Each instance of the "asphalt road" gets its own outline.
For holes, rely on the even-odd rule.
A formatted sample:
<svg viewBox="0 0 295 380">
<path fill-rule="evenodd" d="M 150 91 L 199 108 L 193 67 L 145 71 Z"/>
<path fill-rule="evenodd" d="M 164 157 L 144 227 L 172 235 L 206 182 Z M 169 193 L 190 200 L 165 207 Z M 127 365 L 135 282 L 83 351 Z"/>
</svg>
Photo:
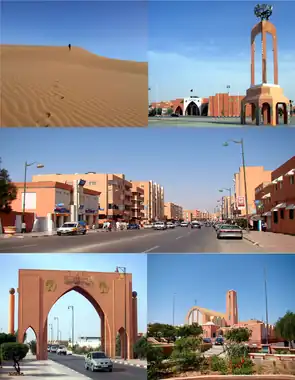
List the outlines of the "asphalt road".
<svg viewBox="0 0 295 380">
<path fill-rule="evenodd" d="M 26 237 L 22 239 L 14 238 L 0 240 L 0 253 L 251 253 L 264 252 L 262 248 L 257 247 L 245 239 L 241 240 L 234 240 L 230 239 L 222 240 L 217 240 L 215 230 L 211 227 L 202 227 L 202 229 L 194 229 L 183 227 L 178 227 L 172 230 L 158 231 L 147 229 L 130 231 L 110 232 L 99 232 L 76 236 L 56 236 L 32 238 L 33 237 Z"/>
<path fill-rule="evenodd" d="M 142 368 L 135 367 L 127 365 L 121 365 L 114 362 L 113 372 L 101 372 L 103 371 L 95 372 L 87 371 L 84 367 L 84 357 L 71 355 L 67 356 L 62 356 L 48 353 L 48 358 L 63 365 L 92 379 L 101 379 L 122 380 L 126 379 L 135 380 L 147 380 L 147 373 L 146 369 Z"/>
<path fill-rule="evenodd" d="M 241 127 L 240 118 L 226 118 L 224 117 L 218 118 L 199 116 L 185 116 L 175 117 L 165 116 L 160 118 L 154 117 L 149 117 L 148 122 L 150 127 L 166 127 L 172 126 L 201 127 L 207 127 L 211 126 L 216 127 Z M 295 127 L 295 117 L 293 116 L 290 121 L 289 127 Z M 247 124 L 243 127 L 256 126 L 256 125 L 252 123 L 251 119 L 247 119 Z M 282 117 L 280 120 L 280 126 L 285 127 L 282 123 Z M 263 125 L 260 126 L 263 127 Z"/>
</svg>

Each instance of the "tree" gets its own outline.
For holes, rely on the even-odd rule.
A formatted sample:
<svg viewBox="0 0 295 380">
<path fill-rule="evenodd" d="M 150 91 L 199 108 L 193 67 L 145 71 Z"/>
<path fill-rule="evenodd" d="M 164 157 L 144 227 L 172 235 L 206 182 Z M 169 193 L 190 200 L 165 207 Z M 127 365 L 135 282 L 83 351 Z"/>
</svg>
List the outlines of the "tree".
<svg viewBox="0 0 295 380">
<path fill-rule="evenodd" d="M 162 114 L 162 108 L 158 107 L 160 108 L 156 108 L 156 115 L 161 116 Z"/>
<path fill-rule="evenodd" d="M 133 348 L 135 353 L 139 359 L 145 359 L 147 358 L 148 346 L 148 342 L 146 337 L 144 336 L 138 339 Z"/>
<path fill-rule="evenodd" d="M 14 362 L 13 366 L 14 366 L 16 372 L 12 374 L 15 375 L 21 375 L 19 363 L 27 354 L 29 350 L 29 349 L 28 345 L 21 343 L 11 342 L 7 342 L 9 343 L 3 343 L 1 346 L 1 351 L 2 359 L 8 361 L 12 360 Z"/>
<path fill-rule="evenodd" d="M 289 347 L 291 350 L 292 346 L 292 343 L 295 339 L 295 313 L 291 312 L 292 311 L 287 311 L 287 313 L 276 322 L 275 327 L 276 334 L 282 338 L 289 342 Z"/>
<path fill-rule="evenodd" d="M 252 334 L 251 330 L 250 329 L 241 327 L 242 328 L 233 328 L 226 332 L 225 336 L 229 341 L 237 343 L 248 342 Z"/>
<path fill-rule="evenodd" d="M 149 337 L 153 337 L 157 339 L 159 339 L 164 338 L 168 340 L 168 342 L 173 342 L 176 340 L 177 334 L 177 328 L 171 325 L 167 324 L 153 323 L 155 324 L 150 324 L 148 325 L 148 329 L 147 336 Z"/>
<path fill-rule="evenodd" d="M 32 354 L 35 355 L 36 355 L 37 351 L 37 347 L 36 340 L 32 340 L 29 344 L 30 349 Z"/>
<path fill-rule="evenodd" d="M 201 326 L 197 323 L 193 323 L 190 325 L 185 325 L 178 327 L 177 332 L 178 336 L 180 337 L 199 336 L 203 333 L 203 330 Z"/>
<path fill-rule="evenodd" d="M 120 334 L 117 334 L 116 339 L 116 356 L 121 356 L 121 338 Z"/>
<path fill-rule="evenodd" d="M 173 109 L 172 108 L 168 108 L 167 110 L 167 114 L 170 115 L 173 113 Z"/>
<path fill-rule="evenodd" d="M 1 169 L 0 172 L 0 211 L 7 213 L 8 213 L 12 210 L 10 205 L 12 201 L 16 199 L 17 195 L 17 189 L 10 179 L 8 171 L 5 169 Z"/>
<path fill-rule="evenodd" d="M 200 353 L 200 349 L 201 339 L 190 336 L 190 337 L 181 338 L 175 342 L 175 345 L 171 357 L 172 361 L 174 361 L 176 365 L 176 370 L 179 372 L 190 370 L 199 370 L 202 362 L 204 360 Z"/>
<path fill-rule="evenodd" d="M 17 340 L 17 339 L 16 335 L 3 333 L 0 333 L 0 366 L 1 368 L 2 361 L 2 357 L 1 350 L 2 344 L 10 342 L 16 342 Z"/>
</svg>

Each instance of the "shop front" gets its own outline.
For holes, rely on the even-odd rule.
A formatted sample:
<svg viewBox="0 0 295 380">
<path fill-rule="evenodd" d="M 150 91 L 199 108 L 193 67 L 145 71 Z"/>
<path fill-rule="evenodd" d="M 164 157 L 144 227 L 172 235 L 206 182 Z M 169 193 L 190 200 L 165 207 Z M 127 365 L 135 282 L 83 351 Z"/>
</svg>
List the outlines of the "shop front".
<svg viewBox="0 0 295 380">
<path fill-rule="evenodd" d="M 71 214 L 70 210 L 65 207 L 64 204 L 59 204 L 55 206 L 53 216 L 53 221 L 55 228 L 59 228 L 60 227 L 66 222 L 70 222 L 71 220 Z"/>
</svg>

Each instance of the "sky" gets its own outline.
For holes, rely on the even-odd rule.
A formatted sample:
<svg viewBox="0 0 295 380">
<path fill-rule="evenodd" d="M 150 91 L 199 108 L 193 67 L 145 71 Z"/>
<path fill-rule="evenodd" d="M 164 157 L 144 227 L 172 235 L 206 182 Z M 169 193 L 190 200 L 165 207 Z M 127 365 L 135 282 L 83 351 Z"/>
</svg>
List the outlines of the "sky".
<svg viewBox="0 0 295 380">
<path fill-rule="evenodd" d="M 147 61 L 147 23 L 148 17 L 147 2 L 141 1 L 26 1 L 2 0 L 1 5 L 1 23 L 1 44 L 12 44 L 66 46 L 70 43 L 74 46 L 78 46 L 98 55 L 126 60 Z"/>
<path fill-rule="evenodd" d="M 238 312 L 240 322 L 252 319 L 265 320 L 264 269 L 266 273 L 268 303 L 269 323 L 273 324 L 289 310 L 295 312 L 295 301 L 294 296 L 295 290 L 294 277 L 295 255 L 257 255 L 210 255 L 196 254 L 192 255 L 180 254 L 160 254 L 156 255 L 149 255 L 147 264 L 148 272 L 148 323 L 173 323 L 173 297 L 175 293 L 175 325 L 184 324 L 187 312 L 195 305 L 219 312 L 225 312 L 225 300 L 227 290 L 235 290 L 237 294 Z"/>
<path fill-rule="evenodd" d="M 150 101 L 168 100 L 190 96 L 193 88 L 193 96 L 206 97 L 219 93 L 229 92 L 235 95 L 240 94 L 245 94 L 250 85 L 250 35 L 252 27 L 259 21 L 254 14 L 254 8 L 258 1 L 149 1 L 149 34 L 148 49 Z M 277 28 L 279 75 L 279 84 L 284 88 L 286 96 L 290 99 L 295 100 L 295 47 L 291 36 L 295 34 L 294 16 L 295 12 L 295 1 L 272 1 L 273 9 L 273 14 L 270 20 Z M 256 40 L 256 57 L 255 62 L 256 84 L 261 83 L 261 50 L 260 35 Z M 267 35 L 267 49 L 268 63 L 267 70 L 269 83 L 273 83 L 273 65 L 271 36 Z M 230 89 L 225 88 L 229 85 Z"/>
<path fill-rule="evenodd" d="M 114 255 L 108 254 L 78 254 L 74 255 L 68 254 L 55 255 L 45 254 L 2 254 L 0 257 L 1 274 L 0 279 L 0 303 L 2 307 L 0 315 L 0 331 L 6 332 L 8 327 L 8 308 L 9 288 L 18 288 L 18 269 L 35 269 L 85 271 L 110 272 L 114 272 L 117 266 L 126 267 L 127 273 L 132 273 L 133 290 L 137 291 L 138 295 L 138 332 L 145 332 L 147 324 L 147 267 L 145 255 L 127 254 L 118 254 Z M 55 338 L 57 333 L 57 321 L 53 317 L 59 317 L 59 327 L 62 339 L 68 340 L 71 335 L 71 310 L 67 310 L 69 305 L 73 305 L 75 310 L 75 338 L 82 336 L 100 336 L 100 319 L 94 308 L 87 299 L 75 291 L 71 291 L 58 300 L 49 312 L 48 323 L 53 323 L 53 333 Z M 28 332 L 28 340 L 36 339 L 31 328 Z M 15 319 L 15 328 L 17 331 L 17 317 Z M 17 300 L 15 314 L 17 316 Z M 50 331 L 47 336 L 50 338 Z"/>
<path fill-rule="evenodd" d="M 241 147 L 237 144 L 231 144 L 227 147 L 222 146 L 224 142 L 230 139 L 244 139 L 245 159 L 246 166 L 263 166 L 267 170 L 274 170 L 295 155 L 295 128 L 289 128 L 193 128 L 175 128 L 152 128 L 148 129 L 126 128 L 91 128 L 87 129 L 71 128 L 70 134 L 67 128 L 50 128 L 46 129 L 26 128 L 16 130 L 12 129 L 0 129 L 2 167 L 7 168 L 13 182 L 22 182 L 24 178 L 24 163 L 37 161 L 45 166 L 42 170 L 32 166 L 28 168 L 28 181 L 34 175 L 56 173 L 84 173 L 92 171 L 99 173 L 124 173 L 127 180 L 147 181 L 152 180 L 164 186 L 165 202 L 173 202 L 187 209 L 207 210 L 213 212 L 218 200 L 224 195 L 217 190 L 233 186 L 233 177 L 241 165 Z"/>
</svg>

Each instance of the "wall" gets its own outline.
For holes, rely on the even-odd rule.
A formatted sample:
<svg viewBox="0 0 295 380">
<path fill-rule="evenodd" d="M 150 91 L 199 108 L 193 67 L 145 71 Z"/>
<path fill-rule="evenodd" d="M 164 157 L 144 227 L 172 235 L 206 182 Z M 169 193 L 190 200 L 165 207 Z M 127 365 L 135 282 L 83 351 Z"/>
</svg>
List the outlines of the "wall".
<svg viewBox="0 0 295 380">
<path fill-rule="evenodd" d="M 22 214 L 21 212 L 13 211 L 12 211 L 11 212 L 7 214 L 7 213 L 0 212 L 0 216 L 2 228 L 5 226 L 15 226 L 17 216 L 21 216 Z M 27 232 L 31 232 L 34 224 L 34 213 L 25 212 L 25 221 L 27 229 Z"/>
</svg>

